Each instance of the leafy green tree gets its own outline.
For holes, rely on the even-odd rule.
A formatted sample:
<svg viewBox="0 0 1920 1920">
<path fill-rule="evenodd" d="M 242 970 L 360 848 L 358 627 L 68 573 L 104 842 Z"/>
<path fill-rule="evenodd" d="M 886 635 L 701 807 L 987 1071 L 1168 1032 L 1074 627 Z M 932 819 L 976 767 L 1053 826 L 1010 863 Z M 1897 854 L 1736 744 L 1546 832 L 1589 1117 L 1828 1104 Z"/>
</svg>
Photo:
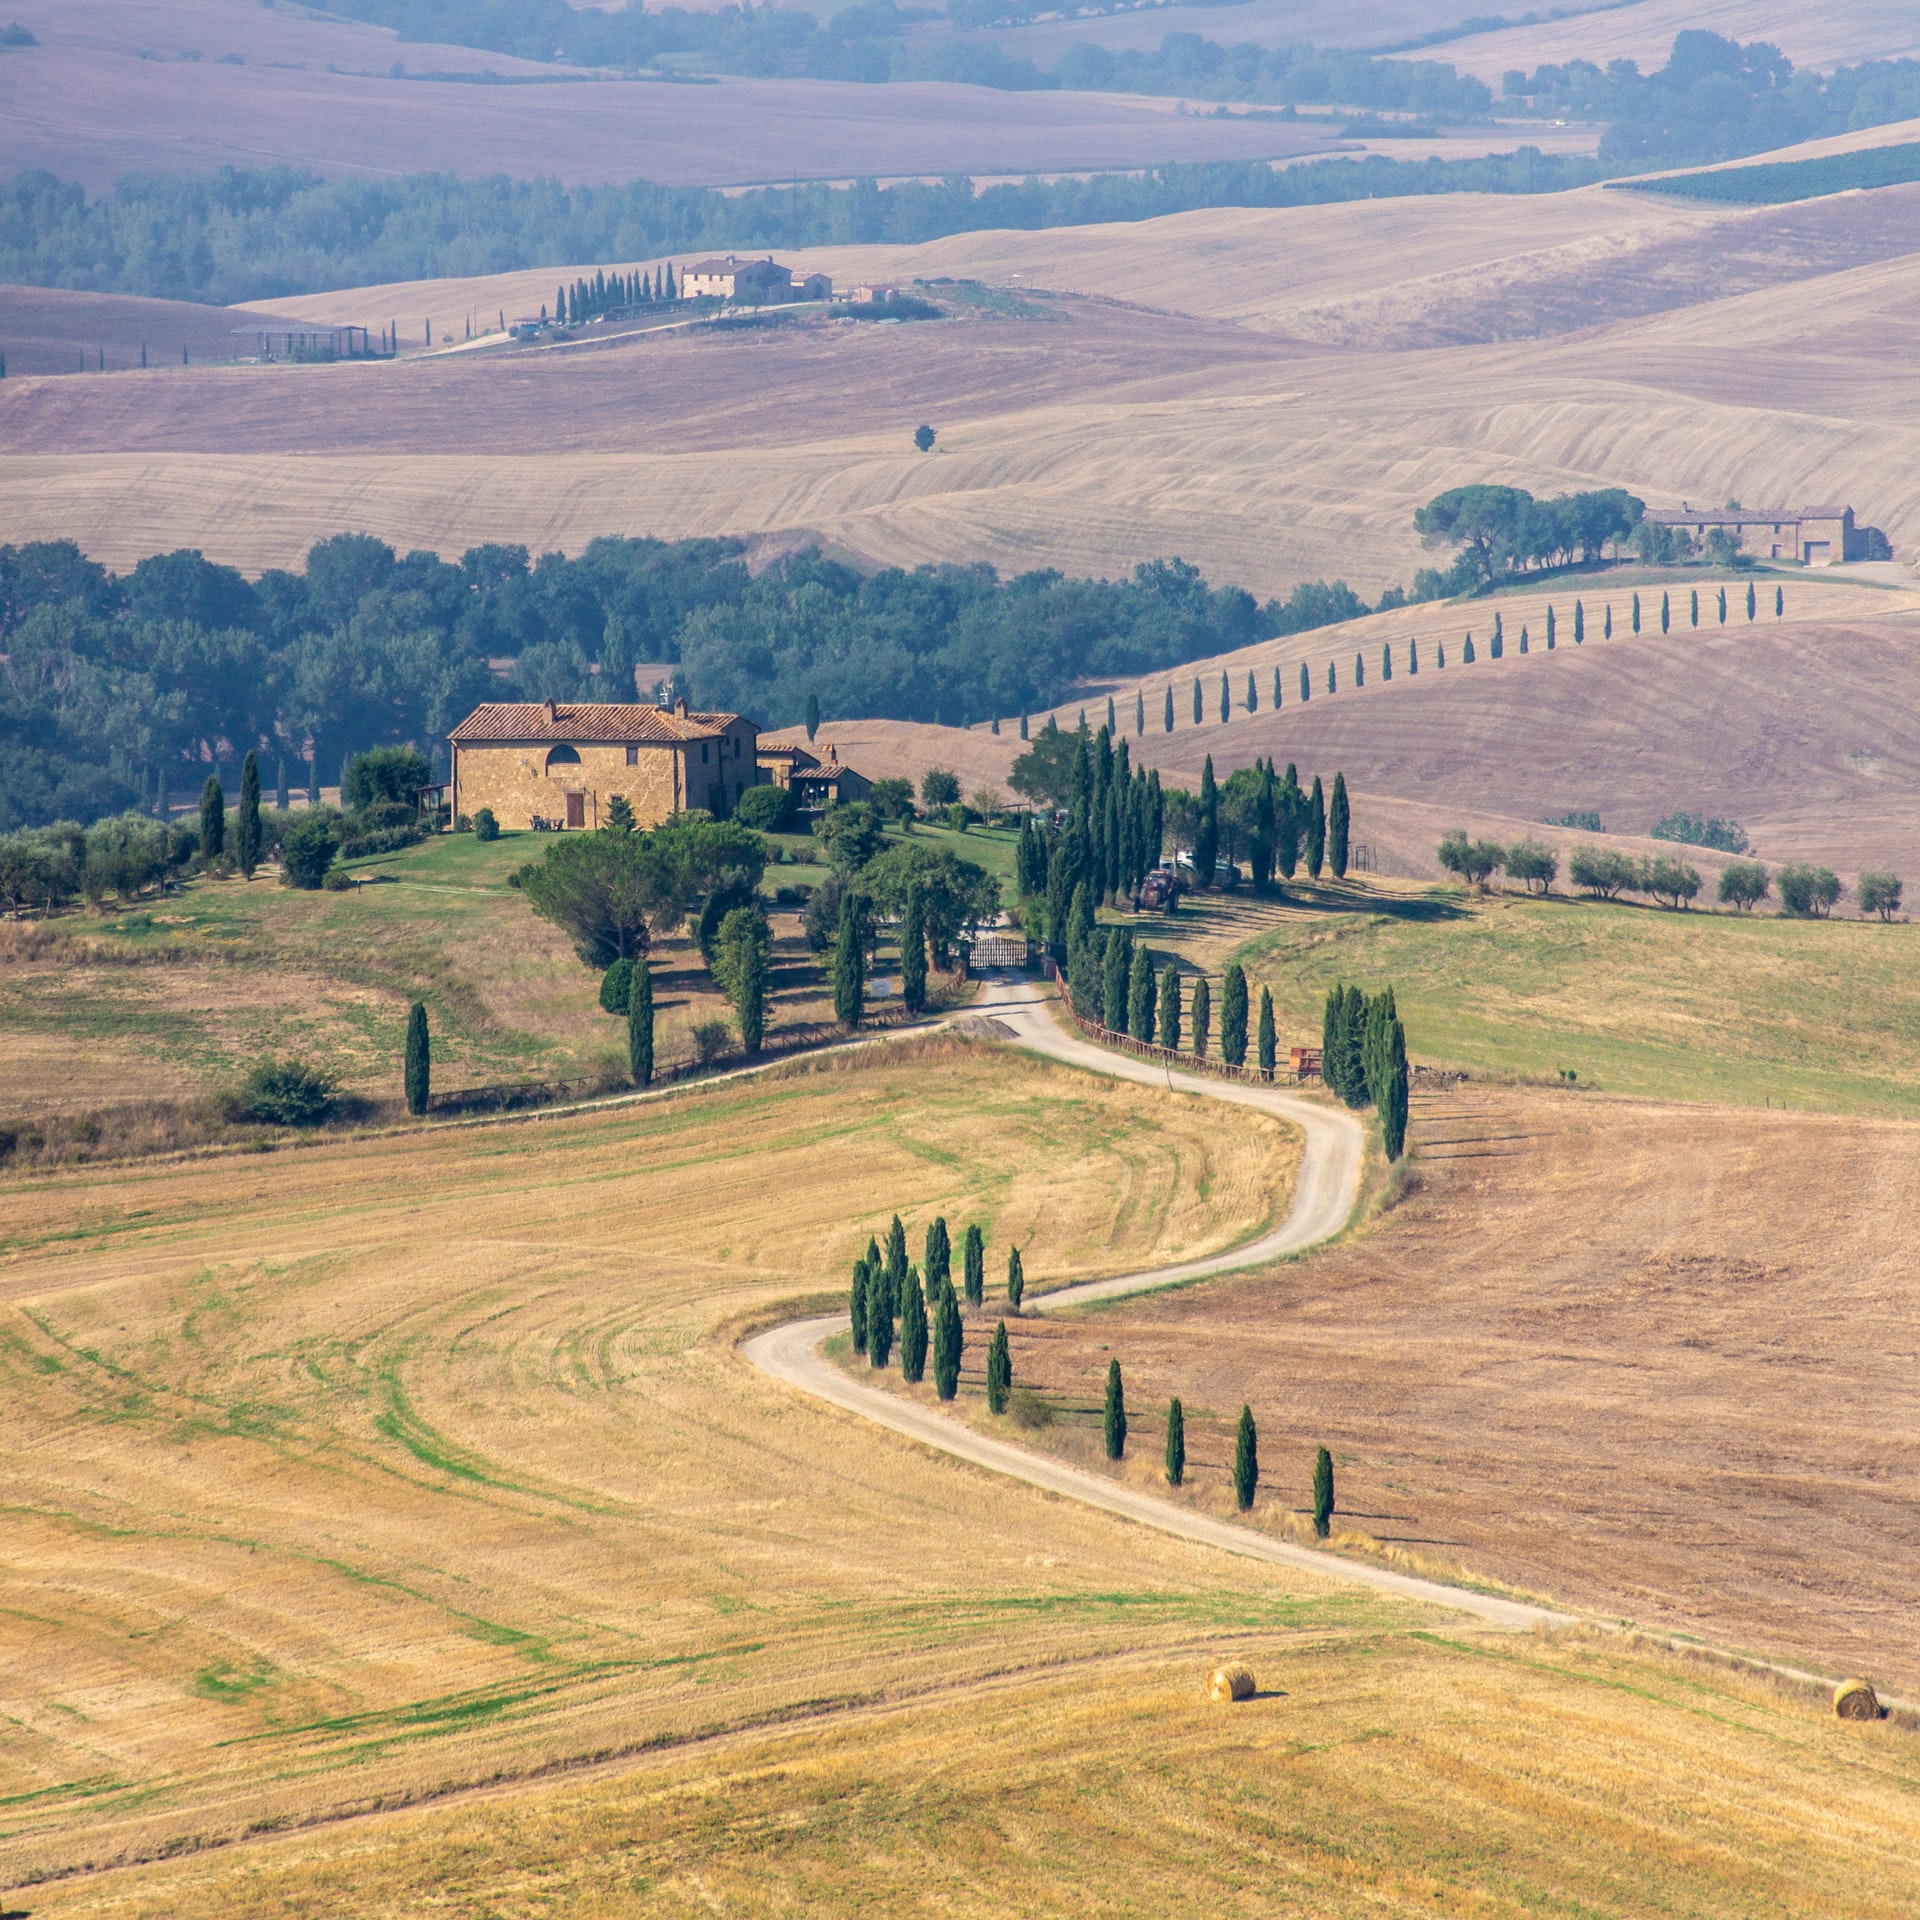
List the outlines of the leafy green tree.
<svg viewBox="0 0 1920 1920">
<path fill-rule="evenodd" d="M 1558 854 L 1553 848 L 1528 836 L 1505 850 L 1501 863 L 1509 878 L 1520 881 L 1531 893 L 1547 894 L 1558 873 Z"/>
<path fill-rule="evenodd" d="M 930 425 L 923 423 L 914 429 L 913 442 L 917 450 L 924 454 L 928 453 L 933 449 L 936 438 L 936 432 Z"/>
<path fill-rule="evenodd" d="M 1170 1050 L 1179 1049 L 1182 1012 L 1180 978 L 1176 964 L 1169 960 L 1161 976 L 1158 998 L 1159 1002 L 1156 1041 L 1160 1047 Z"/>
<path fill-rule="evenodd" d="M 1638 890 L 1649 893 L 1673 910 L 1680 910 L 1699 894 L 1702 882 L 1697 869 L 1673 856 L 1661 856 L 1642 862 Z"/>
<path fill-rule="evenodd" d="M 1758 861 L 1733 860 L 1722 869 L 1718 884 L 1718 898 L 1721 904 L 1734 906 L 1739 912 L 1747 912 L 1771 892 L 1771 879 L 1765 866 Z"/>
<path fill-rule="evenodd" d="M 925 1280 L 929 1295 L 950 1289 L 951 1243 L 945 1219 L 941 1215 L 928 1226 L 925 1239 L 924 1264 Z"/>
<path fill-rule="evenodd" d="M 1165 1470 L 1167 1481 L 1171 1486 L 1178 1487 L 1183 1484 L 1186 1458 L 1182 1401 L 1176 1396 L 1170 1402 L 1166 1425 L 1165 1452 Z"/>
<path fill-rule="evenodd" d="M 1127 1030 L 1134 1039 L 1143 1043 L 1151 1043 L 1154 1037 L 1156 1002 L 1156 981 L 1148 950 L 1143 946 L 1136 948 L 1131 962 L 1127 1006 Z"/>
<path fill-rule="evenodd" d="M 209 774 L 202 791 L 199 812 L 199 840 L 202 857 L 209 862 L 219 859 L 224 854 L 226 830 L 226 809 L 224 792 L 217 774 Z"/>
<path fill-rule="evenodd" d="M 1269 988 L 1263 984 L 1260 994 L 1257 1028 L 1257 1058 L 1262 1077 L 1270 1080 L 1273 1076 L 1276 1062 L 1276 1036 L 1272 1000 Z"/>
<path fill-rule="evenodd" d="M 1335 1509 L 1333 1465 L 1330 1453 L 1324 1445 L 1317 1450 L 1313 1481 L 1313 1514 L 1315 1535 L 1322 1540 L 1329 1536 L 1331 1519 Z"/>
<path fill-rule="evenodd" d="M 970 1223 L 963 1238 L 963 1266 L 965 1299 L 969 1305 L 980 1306 L 984 1298 L 984 1259 L 985 1239 L 980 1226 Z"/>
<path fill-rule="evenodd" d="M 1024 1292 L 1024 1274 L 1020 1250 L 1016 1247 L 1009 1252 L 1007 1294 L 1011 1308 L 1017 1315 L 1020 1311 Z"/>
<path fill-rule="evenodd" d="M 909 1384 L 918 1384 L 924 1376 L 929 1347 L 929 1327 L 926 1302 L 919 1274 L 910 1270 L 905 1284 L 899 1331 L 902 1377 Z"/>
<path fill-rule="evenodd" d="M 260 812 L 260 782 L 257 758 L 254 752 L 248 751 L 243 764 L 241 793 L 236 822 L 234 854 L 236 864 L 249 883 L 258 866 L 262 847 L 262 832 Z"/>
<path fill-rule="evenodd" d="M 1829 869 L 1798 862 L 1783 866 L 1774 878 L 1784 910 L 1795 917 L 1826 917 L 1845 891 L 1835 874 Z"/>
<path fill-rule="evenodd" d="M 1043 806 L 1056 809 L 1069 806 L 1073 798 L 1073 771 L 1077 747 L 1077 735 L 1061 730 L 1050 716 L 1047 723 L 1030 743 L 1027 751 L 1016 757 L 1008 779 L 1013 790 Z"/>
<path fill-rule="evenodd" d="M 926 1002 L 927 967 L 924 893 L 916 881 L 908 885 L 899 938 L 903 1003 L 910 1015 L 918 1016 L 923 1010 Z"/>
<path fill-rule="evenodd" d="M 340 844 L 337 815 L 330 809 L 308 809 L 296 818 L 281 837 L 281 861 L 286 884 L 297 889 L 316 890 L 320 888 Z"/>
<path fill-rule="evenodd" d="M 1237 1068 L 1244 1063 L 1247 1045 L 1248 987 L 1244 970 L 1237 961 L 1229 964 L 1225 974 L 1221 1026 L 1221 1053 L 1226 1063 Z"/>
<path fill-rule="evenodd" d="M 1890 872 L 1878 871 L 1862 871 L 1858 878 L 1857 897 L 1861 915 L 1877 914 L 1885 921 L 1890 921 L 1894 913 L 1899 910 L 1902 899 L 1902 883 L 1900 877 Z"/>
<path fill-rule="evenodd" d="M 818 832 L 827 849 L 831 864 L 844 873 L 859 872 L 880 852 L 884 842 L 882 824 L 874 807 L 867 801 L 851 801 L 830 806 L 820 820 Z"/>
<path fill-rule="evenodd" d="M 1110 1359 L 1107 1375 L 1103 1424 L 1106 1455 L 1111 1460 L 1120 1460 L 1124 1455 L 1127 1426 L 1121 1370 L 1117 1359 Z"/>
<path fill-rule="evenodd" d="M 1343 773 L 1336 771 L 1327 817 L 1327 837 L 1328 863 L 1335 879 L 1344 879 L 1348 869 L 1350 814 L 1348 799 Z"/>
<path fill-rule="evenodd" d="M 1196 1057 L 1203 1058 L 1207 1055 L 1211 1024 L 1211 1001 L 1210 984 L 1203 975 L 1196 981 L 1191 1010 L 1192 1049 Z"/>
<path fill-rule="evenodd" d="M 405 1101 L 409 1112 L 416 1116 L 425 1114 L 428 1108 L 430 1093 L 430 1040 L 427 1014 L 423 1003 L 415 1001 L 410 1009 L 405 1042 L 404 1080 Z"/>
<path fill-rule="evenodd" d="M 1102 1024 L 1111 1032 L 1127 1032 L 1127 998 L 1132 966 L 1132 941 L 1125 929 L 1109 929 L 1103 965 Z"/>
<path fill-rule="evenodd" d="M 654 1014 L 652 982 L 649 963 L 643 958 L 635 962 L 629 981 L 627 1012 L 628 1024 L 628 1060 L 630 1077 L 634 1085 L 641 1087 L 650 1084 L 654 1066 Z"/>
<path fill-rule="evenodd" d="M 1611 898 L 1634 887 L 1639 877 L 1638 862 L 1618 849 L 1577 846 L 1571 853 L 1568 867 L 1569 879 L 1575 887 L 1598 897 Z"/>
<path fill-rule="evenodd" d="M 1477 890 L 1484 888 L 1489 877 L 1504 861 L 1507 851 L 1491 841 L 1469 841 L 1462 830 L 1452 829 L 1444 836 L 1437 850 L 1437 859 L 1443 869 L 1456 874 Z"/>
<path fill-rule="evenodd" d="M 1256 1427 L 1249 1406 L 1243 1404 L 1236 1435 L 1233 1481 L 1237 1506 L 1243 1512 L 1250 1510 L 1253 1504 L 1259 1476 Z"/>
<path fill-rule="evenodd" d="M 432 765 L 417 748 L 402 745 L 375 747 L 350 757 L 344 770 L 341 796 L 343 808 L 357 812 L 382 804 L 416 807 L 420 790 L 432 783 Z"/>
<path fill-rule="evenodd" d="M 1328 819 L 1324 794 L 1320 777 L 1315 774 L 1309 799 L 1305 851 L 1308 870 L 1311 877 L 1318 881 L 1325 863 Z"/>
<path fill-rule="evenodd" d="M 868 1348 L 868 1326 L 867 1309 L 868 1269 L 865 1257 L 860 1257 L 854 1263 L 849 1295 L 849 1314 L 853 1351 L 865 1354 Z"/>
<path fill-rule="evenodd" d="M 942 1401 L 951 1401 L 956 1397 L 963 1354 L 964 1336 L 958 1305 L 952 1288 L 946 1285 L 939 1292 L 933 1331 L 933 1355 L 936 1395 Z"/>
<path fill-rule="evenodd" d="M 835 1016 L 840 1025 L 850 1029 L 858 1026 L 863 1015 L 865 992 L 865 953 L 853 895 L 849 892 L 842 901 L 839 925 L 835 939 L 832 973 Z"/>
<path fill-rule="evenodd" d="M 992 923 L 1001 908 L 998 882 L 977 864 L 959 857 L 948 847 L 932 847 L 916 842 L 893 844 L 867 862 L 858 872 L 858 885 L 881 913 L 905 919 L 909 893 L 917 886 L 921 895 L 925 936 L 937 962 L 943 963 L 953 942 L 975 929 Z"/>
<path fill-rule="evenodd" d="M 1004 1414 L 1012 1385 L 1012 1372 L 1009 1342 L 1005 1322 L 1001 1319 L 989 1346 L 986 1367 L 986 1386 L 989 1411 L 996 1415 Z"/>
</svg>

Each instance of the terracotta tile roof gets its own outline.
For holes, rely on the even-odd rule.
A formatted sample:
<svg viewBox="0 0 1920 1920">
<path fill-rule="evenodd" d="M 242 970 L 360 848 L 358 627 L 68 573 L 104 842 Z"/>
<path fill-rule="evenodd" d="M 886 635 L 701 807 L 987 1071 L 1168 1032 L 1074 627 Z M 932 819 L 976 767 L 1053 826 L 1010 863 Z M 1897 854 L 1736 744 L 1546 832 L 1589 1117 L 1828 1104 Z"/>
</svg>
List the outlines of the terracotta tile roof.
<svg viewBox="0 0 1920 1920">
<path fill-rule="evenodd" d="M 1722 525 L 1793 524 L 1805 521 L 1840 520 L 1851 510 L 1844 506 L 1815 505 L 1805 506 L 1767 507 L 1754 509 L 1734 508 L 1715 510 L 1682 509 L 1678 510 L 1648 509 L 1643 517 L 1648 521 L 1660 525 Z"/>
<path fill-rule="evenodd" d="M 457 744 L 488 742 L 551 744 L 587 742 L 671 744 L 717 737 L 740 716 L 732 713 L 682 712 L 648 704 L 550 703 L 487 703 L 478 707 L 447 736 Z"/>
</svg>

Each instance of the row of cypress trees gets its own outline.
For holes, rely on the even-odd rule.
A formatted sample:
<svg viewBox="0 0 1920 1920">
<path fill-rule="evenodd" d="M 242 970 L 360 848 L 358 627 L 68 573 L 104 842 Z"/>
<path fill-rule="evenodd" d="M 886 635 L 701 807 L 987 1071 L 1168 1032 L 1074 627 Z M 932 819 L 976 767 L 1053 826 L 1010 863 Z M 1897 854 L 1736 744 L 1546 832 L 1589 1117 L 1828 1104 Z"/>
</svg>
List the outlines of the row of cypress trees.
<svg viewBox="0 0 1920 1920">
<path fill-rule="evenodd" d="M 865 1353 L 874 1369 L 886 1368 L 894 1349 L 896 1320 L 902 1375 L 916 1385 L 924 1376 L 930 1353 L 938 1398 L 950 1402 L 957 1392 L 964 1342 L 959 1300 L 951 1279 L 952 1249 L 945 1217 L 936 1218 L 927 1229 L 922 1267 L 909 1266 L 904 1225 L 897 1214 L 892 1220 L 884 1253 L 875 1239 L 855 1262 L 849 1296 L 850 1327 L 855 1351 Z M 985 1239 L 978 1225 L 970 1224 L 962 1241 L 963 1285 L 968 1305 L 983 1304 Z M 988 1354 L 989 1401 L 993 1411 L 1002 1411 L 1012 1383 L 1010 1354 L 1002 1321 Z M 1023 1281 L 1017 1248 L 1009 1262 L 1009 1296 L 1017 1312 Z"/>
<path fill-rule="evenodd" d="M 1331 988 L 1323 1010 L 1322 1079 L 1350 1107 L 1357 1109 L 1372 1104 L 1379 1112 L 1385 1149 L 1390 1161 L 1397 1161 L 1403 1154 L 1408 1111 L 1408 1070 L 1404 1034 L 1391 986 L 1371 997 L 1354 984 Z"/>
<path fill-rule="evenodd" d="M 199 812 L 200 851 L 204 860 L 211 862 L 229 854 L 249 883 L 259 865 L 262 845 L 260 813 L 261 793 L 257 756 L 249 750 L 243 762 L 240 798 L 232 825 L 231 849 L 228 845 L 228 825 L 225 793 L 217 774 L 210 774 L 202 790 Z"/>
<path fill-rule="evenodd" d="M 1107 726 L 1090 735 L 1083 721 L 1076 735 L 1064 829 L 1056 832 L 1031 819 L 1023 825 L 1015 874 L 1022 896 L 1047 900 L 1049 941 L 1064 958 L 1063 932 L 1077 889 L 1086 887 L 1094 906 L 1133 893 L 1160 859 L 1164 838 L 1164 801 L 1158 773 L 1131 769 L 1128 745 L 1122 740 L 1115 750 Z M 1046 731 L 1059 733 L 1050 718 Z"/>
<path fill-rule="evenodd" d="M 580 324 L 612 312 L 643 306 L 676 302 L 679 298 L 673 268 L 670 262 L 661 269 L 657 283 L 651 272 L 624 273 L 598 270 L 591 280 L 583 278 L 557 288 L 553 318 L 564 325 Z"/>
</svg>

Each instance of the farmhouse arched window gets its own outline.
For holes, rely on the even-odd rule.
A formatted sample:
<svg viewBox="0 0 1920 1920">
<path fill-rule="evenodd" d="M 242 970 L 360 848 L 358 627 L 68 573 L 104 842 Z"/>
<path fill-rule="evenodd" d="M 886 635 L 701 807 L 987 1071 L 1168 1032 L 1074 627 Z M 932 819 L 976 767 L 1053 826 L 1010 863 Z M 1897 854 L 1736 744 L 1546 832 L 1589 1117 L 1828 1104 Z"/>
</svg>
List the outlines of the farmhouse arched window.
<svg viewBox="0 0 1920 1920">
<path fill-rule="evenodd" d="M 556 768 L 575 767 L 581 765 L 579 752 L 572 746 L 563 744 L 553 748 L 547 757 L 546 767 L 550 775 Z"/>
</svg>

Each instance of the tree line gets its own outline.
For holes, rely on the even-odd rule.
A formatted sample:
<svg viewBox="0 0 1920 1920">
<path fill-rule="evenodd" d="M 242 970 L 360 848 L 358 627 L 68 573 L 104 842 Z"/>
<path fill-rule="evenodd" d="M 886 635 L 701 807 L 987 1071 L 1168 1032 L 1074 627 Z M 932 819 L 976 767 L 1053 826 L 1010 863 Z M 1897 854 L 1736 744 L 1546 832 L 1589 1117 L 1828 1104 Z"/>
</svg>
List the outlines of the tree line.
<svg viewBox="0 0 1920 1920">
<path fill-rule="evenodd" d="M 657 285 L 651 268 L 627 272 L 599 268 L 590 281 L 583 276 L 557 287 L 552 318 L 560 324 L 579 325 L 612 313 L 661 304 L 677 303 L 679 296 L 673 264 L 669 261 L 661 267 Z M 541 318 L 548 317 L 543 306 Z"/>
</svg>

